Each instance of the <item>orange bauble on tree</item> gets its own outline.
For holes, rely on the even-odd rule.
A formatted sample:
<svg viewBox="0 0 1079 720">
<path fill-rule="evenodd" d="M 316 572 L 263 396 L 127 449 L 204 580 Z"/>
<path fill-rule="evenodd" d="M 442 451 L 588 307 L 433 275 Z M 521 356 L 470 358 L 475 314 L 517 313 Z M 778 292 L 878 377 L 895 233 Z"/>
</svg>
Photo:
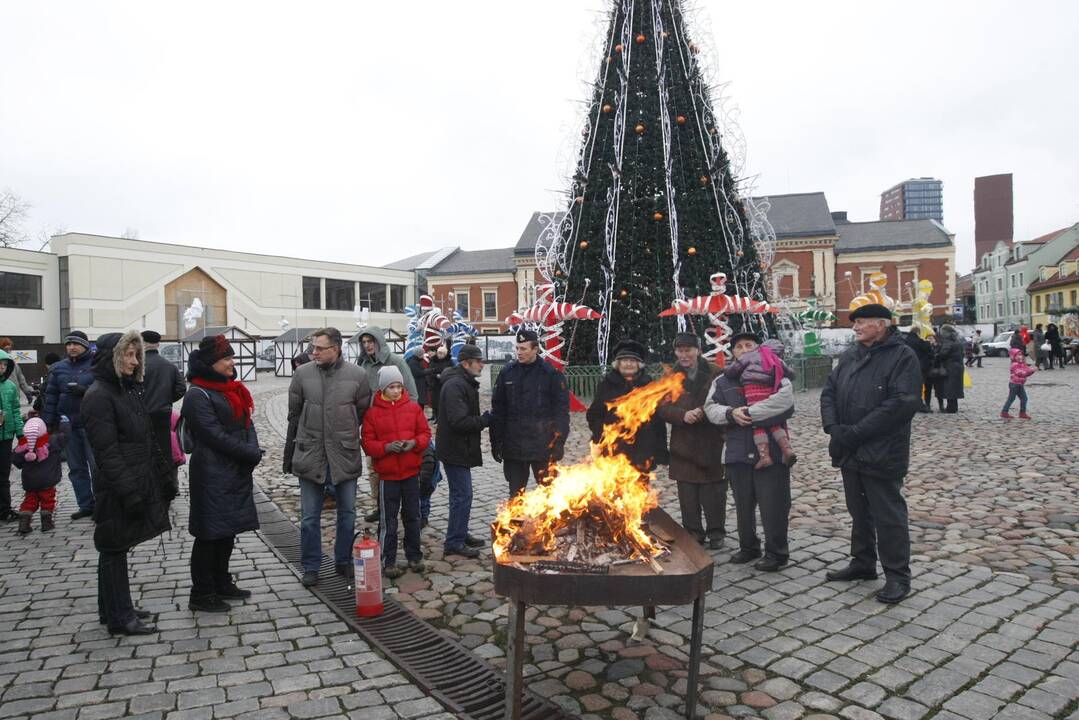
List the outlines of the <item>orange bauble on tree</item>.
<svg viewBox="0 0 1079 720">
<path fill-rule="evenodd" d="M 646 41 L 647 37 L 643 34 L 639 34 L 636 38 L 636 39 L 637 44 L 642 44 Z"/>
<path fill-rule="evenodd" d="M 645 125 L 640 123 L 634 127 L 636 133 L 640 135 L 644 133 L 646 129 Z"/>
<path fill-rule="evenodd" d="M 606 104 L 602 106 L 602 110 L 604 113 L 608 113 L 612 112 L 613 109 L 611 105 L 607 104 Z"/>
<path fill-rule="evenodd" d="M 614 50 L 616 53 L 621 53 L 624 47 L 620 44 L 616 44 L 618 45 L 615 45 Z"/>
<path fill-rule="evenodd" d="M 579 246 L 582 249 L 586 249 L 589 247 L 589 243 L 587 240 L 584 240 L 580 241 Z"/>
<path fill-rule="evenodd" d="M 695 255 L 697 252 L 696 248 L 692 246 L 690 246 L 687 250 L 687 254 L 691 256 Z"/>
<path fill-rule="evenodd" d="M 664 216 L 662 212 L 657 211 L 653 215 L 653 219 L 658 222 L 663 220 Z"/>
</svg>

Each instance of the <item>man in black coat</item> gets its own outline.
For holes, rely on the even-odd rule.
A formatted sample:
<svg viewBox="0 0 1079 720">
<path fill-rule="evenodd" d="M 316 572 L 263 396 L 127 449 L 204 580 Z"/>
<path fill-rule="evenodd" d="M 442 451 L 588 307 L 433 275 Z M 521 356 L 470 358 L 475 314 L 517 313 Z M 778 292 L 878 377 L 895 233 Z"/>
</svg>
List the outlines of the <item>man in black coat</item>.
<svg viewBox="0 0 1079 720">
<path fill-rule="evenodd" d="M 93 453 L 86 431 L 81 411 L 83 397 L 96 378 L 92 370 L 92 359 L 91 344 L 85 332 L 74 329 L 65 339 L 66 360 L 59 362 L 50 369 L 48 381 L 45 387 L 44 420 L 49 428 L 58 426 L 63 416 L 68 418 L 71 428 L 66 451 L 69 470 L 69 478 L 75 493 L 78 509 L 70 518 L 76 520 L 93 516 L 95 504 L 93 489 L 93 479 L 96 469 Z"/>
<path fill-rule="evenodd" d="M 921 338 L 918 329 L 914 328 L 900 336 L 904 342 L 910 347 L 917 357 L 922 377 L 923 390 L 931 387 L 932 381 L 929 374 L 933 364 L 933 347 L 928 341 Z M 928 400 L 922 392 L 922 405 L 917 411 L 930 414 L 931 410 Z"/>
<path fill-rule="evenodd" d="M 875 596 L 881 603 L 896 604 L 910 593 L 910 545 L 907 507 L 901 489 L 909 465 L 911 422 L 921 403 L 921 373 L 917 358 L 891 325 L 891 312 L 881 304 L 868 304 L 851 312 L 857 344 L 842 354 L 821 395 L 822 426 L 830 437 L 829 450 L 833 466 L 841 469 L 848 512 L 852 518 L 851 561 L 846 568 L 826 573 L 829 580 L 875 579 L 878 554 L 886 577 L 885 587 Z"/>
<path fill-rule="evenodd" d="M 516 336 L 516 361 L 508 363 L 499 375 L 492 396 L 491 440 L 493 458 L 502 464 L 512 497 L 526 488 L 530 469 L 538 484 L 545 482 L 547 469 L 564 455 L 564 447 L 569 430 L 569 395 L 564 375 L 540 358 L 537 333 L 522 329 Z"/>
<path fill-rule="evenodd" d="M 167 458 L 171 457 L 171 417 L 173 404 L 184 396 L 187 386 L 178 368 L 172 363 L 161 356 L 159 350 L 162 335 L 152 330 L 146 330 L 141 333 L 145 350 L 144 400 L 154 428 L 155 438 L 163 456 Z"/>
<path fill-rule="evenodd" d="M 468 534 L 472 497 L 471 468 L 483 465 L 480 441 L 482 430 L 490 424 L 490 413 L 480 413 L 478 376 L 482 373 L 483 363 L 482 352 L 475 345 L 466 345 L 460 348 L 457 367 L 445 370 L 442 374 L 436 433 L 436 454 L 445 469 L 449 490 L 449 515 L 444 545 L 444 554 L 474 558 L 479 556 L 478 548 L 486 543 Z"/>
</svg>

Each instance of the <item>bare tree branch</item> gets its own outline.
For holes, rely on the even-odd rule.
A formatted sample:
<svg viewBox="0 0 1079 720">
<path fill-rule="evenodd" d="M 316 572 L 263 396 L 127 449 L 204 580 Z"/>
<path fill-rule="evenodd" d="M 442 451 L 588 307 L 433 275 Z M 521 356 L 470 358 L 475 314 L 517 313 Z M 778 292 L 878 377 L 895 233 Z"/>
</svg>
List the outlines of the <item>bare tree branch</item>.
<svg viewBox="0 0 1079 720">
<path fill-rule="evenodd" d="M 27 241 L 27 237 L 23 228 L 23 224 L 27 216 L 30 204 L 7 188 L 0 193 L 0 247 L 14 247 Z"/>
</svg>

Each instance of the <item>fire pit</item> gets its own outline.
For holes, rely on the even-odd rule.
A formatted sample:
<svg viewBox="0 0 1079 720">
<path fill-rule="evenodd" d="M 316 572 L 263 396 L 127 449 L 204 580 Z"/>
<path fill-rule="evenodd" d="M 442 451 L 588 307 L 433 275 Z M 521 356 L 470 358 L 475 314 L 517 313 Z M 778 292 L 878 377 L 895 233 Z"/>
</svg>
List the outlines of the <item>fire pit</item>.
<svg viewBox="0 0 1079 720">
<path fill-rule="evenodd" d="M 659 575 L 645 562 L 612 566 L 606 574 L 558 572 L 534 572 L 526 566 L 496 562 L 494 568 L 495 592 L 510 599 L 506 694 L 506 720 L 519 720 L 521 713 L 525 610 L 528 604 L 593 606 L 642 606 L 647 613 L 657 605 L 677 605 L 693 603 L 693 612 L 686 705 L 687 717 L 692 718 L 695 711 L 703 625 L 703 598 L 712 586 L 714 565 L 711 556 L 677 523 L 663 509 L 655 508 L 646 514 L 645 520 L 650 530 L 662 538 L 671 551 L 658 560 L 663 572 Z"/>
</svg>

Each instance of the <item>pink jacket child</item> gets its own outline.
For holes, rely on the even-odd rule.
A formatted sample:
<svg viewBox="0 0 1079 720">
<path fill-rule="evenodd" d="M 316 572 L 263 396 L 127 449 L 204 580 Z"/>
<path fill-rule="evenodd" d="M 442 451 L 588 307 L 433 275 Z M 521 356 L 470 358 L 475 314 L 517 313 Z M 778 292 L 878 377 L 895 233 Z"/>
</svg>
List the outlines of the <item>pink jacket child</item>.
<svg viewBox="0 0 1079 720">
<path fill-rule="evenodd" d="M 1009 411 L 1014 400 L 1018 399 L 1020 403 L 1019 419 L 1032 419 L 1026 412 L 1028 399 L 1025 387 L 1025 383 L 1028 377 L 1036 372 L 1035 368 L 1026 364 L 1026 359 L 1021 348 L 1012 348 L 1009 353 L 1011 359 L 1009 383 L 1009 395 L 999 416 L 1004 419 L 1013 419 Z"/>
<path fill-rule="evenodd" d="M 12 463 L 21 470 L 24 498 L 19 510 L 19 534 L 28 534 L 31 530 L 32 515 L 40 509 L 41 513 L 41 531 L 50 531 L 54 529 L 54 514 L 56 506 L 56 487 L 61 481 L 63 451 L 66 445 L 70 426 L 65 417 L 51 434 L 41 418 L 34 417 L 26 420 L 23 437 L 19 441 L 12 456 Z"/>
<path fill-rule="evenodd" d="M 177 433 L 177 424 L 181 416 L 179 412 L 173 410 L 171 414 L 170 433 L 171 452 L 173 461 L 176 467 L 186 464 L 186 456 L 181 449 L 179 439 Z"/>
<path fill-rule="evenodd" d="M 744 392 L 747 404 L 751 406 L 775 394 L 784 378 L 793 379 L 795 373 L 783 360 L 784 346 L 777 340 L 771 339 L 766 341 L 758 349 L 747 353 L 724 369 L 724 374 L 731 380 L 739 382 Z M 754 469 L 761 469 L 772 465 L 769 437 L 775 440 L 781 451 L 784 465 L 791 466 L 798 460 L 791 446 L 786 422 L 767 428 L 755 427 L 753 433 L 754 443 L 758 449 L 759 460 Z"/>
</svg>

